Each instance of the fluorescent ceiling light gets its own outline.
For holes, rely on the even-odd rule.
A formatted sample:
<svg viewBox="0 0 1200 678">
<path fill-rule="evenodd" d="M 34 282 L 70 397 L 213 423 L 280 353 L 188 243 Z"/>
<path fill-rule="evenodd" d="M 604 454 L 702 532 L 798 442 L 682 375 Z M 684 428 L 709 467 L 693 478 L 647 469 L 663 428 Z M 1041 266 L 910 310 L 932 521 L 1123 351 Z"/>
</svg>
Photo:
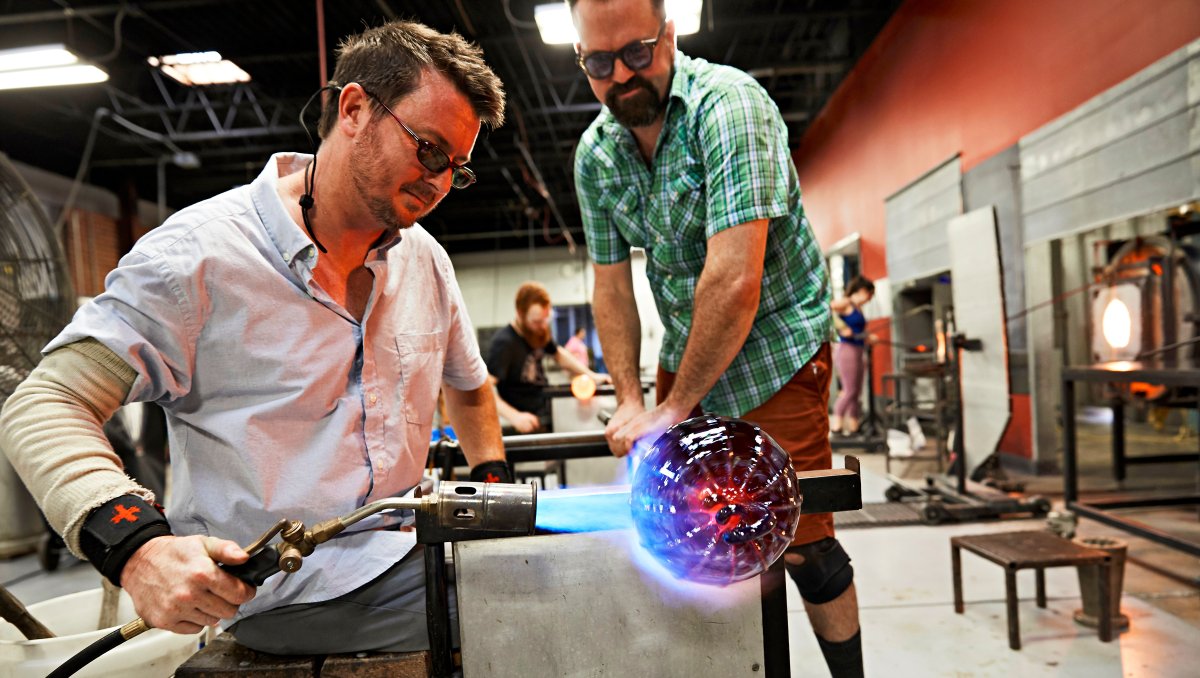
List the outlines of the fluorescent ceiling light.
<svg viewBox="0 0 1200 678">
<path fill-rule="evenodd" d="M 251 78 L 246 72 L 231 61 L 222 58 L 218 52 L 210 51 L 208 52 L 185 53 L 160 57 L 150 57 L 147 62 L 153 67 L 157 67 L 166 75 L 186 86 L 203 86 L 244 82 L 249 82 Z"/>
<path fill-rule="evenodd" d="M 4 50 L 0 52 L 0 71 L 27 70 L 52 66 L 60 66 L 74 64 L 79 61 L 78 57 L 69 51 L 61 44 L 54 44 Z"/>
<path fill-rule="evenodd" d="M 73 53 L 60 44 L 53 44 L 5 50 L 0 50 L 0 90 L 103 82 L 108 79 L 107 73 L 96 66 L 83 62 Z"/>
<path fill-rule="evenodd" d="M 0 90 L 41 87 L 104 82 L 108 79 L 107 73 L 95 66 L 87 64 L 74 65 L 23 70 L 0 71 Z"/>
<path fill-rule="evenodd" d="M 570 15 L 570 11 L 565 1 L 534 6 L 534 17 L 544 44 L 576 44 L 579 40 Z M 694 34 L 700 30 L 703 0 L 666 0 L 665 7 L 667 18 L 675 20 L 676 36 Z"/>
<path fill-rule="evenodd" d="M 534 18 L 543 42 L 547 44 L 574 44 L 579 42 L 568 7 L 564 1 L 550 4 L 543 4 L 534 6 Z"/>
<path fill-rule="evenodd" d="M 697 33 L 700 29 L 703 0 L 667 0 L 666 5 L 667 16 L 675 21 L 676 35 L 688 35 Z"/>
</svg>

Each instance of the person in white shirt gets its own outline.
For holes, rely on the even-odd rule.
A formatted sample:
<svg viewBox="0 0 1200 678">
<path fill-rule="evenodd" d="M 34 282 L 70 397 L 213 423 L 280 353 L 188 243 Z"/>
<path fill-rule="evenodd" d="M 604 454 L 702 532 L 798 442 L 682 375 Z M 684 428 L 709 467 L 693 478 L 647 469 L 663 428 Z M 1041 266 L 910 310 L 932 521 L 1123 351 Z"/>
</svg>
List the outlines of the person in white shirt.
<svg viewBox="0 0 1200 678">
<path fill-rule="evenodd" d="M 271 158 L 257 180 L 181 211 L 139 241 L 106 280 L 106 292 L 80 309 L 68 327 L 45 348 L 42 363 L 6 403 L 0 425 L 0 444 L 69 547 L 130 593 L 138 613 L 152 626 L 186 634 L 221 622 L 243 645 L 277 654 L 370 650 L 412 651 L 427 647 L 422 566 L 412 533 L 395 530 L 402 518 L 381 516 L 361 523 L 316 550 L 297 573 L 273 576 L 257 591 L 216 567 L 245 561 L 242 548 L 280 518 L 300 519 L 309 525 L 413 488 L 421 479 L 439 387 L 443 389 L 473 476 L 509 479 L 488 376 L 449 260 L 443 248 L 417 223 L 453 188 L 467 188 L 475 179 L 468 163 L 482 123 L 494 128 L 503 122 L 504 89 L 474 44 L 416 23 L 393 21 L 344 41 L 318 130 L 323 142 L 316 155 L 280 154 Z M 151 493 L 127 478 L 101 433 L 101 424 L 124 402 L 155 401 L 166 411 L 172 457 L 172 492 L 163 516 Z"/>
</svg>

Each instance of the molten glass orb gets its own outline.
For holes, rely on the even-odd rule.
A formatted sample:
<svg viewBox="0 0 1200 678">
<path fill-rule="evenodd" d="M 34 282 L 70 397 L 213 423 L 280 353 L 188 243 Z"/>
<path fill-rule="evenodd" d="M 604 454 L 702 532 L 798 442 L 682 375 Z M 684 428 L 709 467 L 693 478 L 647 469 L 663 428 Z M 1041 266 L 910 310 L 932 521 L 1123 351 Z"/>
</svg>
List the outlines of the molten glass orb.
<svg viewBox="0 0 1200 678">
<path fill-rule="evenodd" d="M 579 374 L 572 379 L 570 387 L 573 396 L 577 399 L 582 401 L 586 401 L 590 399 L 595 395 L 597 387 L 595 380 L 586 374 Z"/>
<path fill-rule="evenodd" d="M 748 421 L 714 416 L 695 417 L 669 428 L 654 444 L 636 468 L 631 491 L 631 513 L 642 545 L 675 577 L 705 584 L 727 585 L 762 573 L 783 554 L 795 534 L 802 498 L 787 453 L 761 429 Z"/>
</svg>

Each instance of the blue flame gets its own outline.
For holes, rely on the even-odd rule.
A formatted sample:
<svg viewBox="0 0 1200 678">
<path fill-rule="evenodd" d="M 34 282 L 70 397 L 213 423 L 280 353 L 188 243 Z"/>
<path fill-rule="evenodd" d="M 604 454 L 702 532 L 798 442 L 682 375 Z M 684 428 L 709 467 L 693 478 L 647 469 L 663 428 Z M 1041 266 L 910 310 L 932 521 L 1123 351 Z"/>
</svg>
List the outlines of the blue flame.
<svg viewBox="0 0 1200 678">
<path fill-rule="evenodd" d="M 629 486 L 608 486 L 576 489 L 548 490 L 539 492 L 537 498 L 536 528 L 547 531 L 566 533 L 629 529 L 633 524 L 629 506 L 630 499 Z"/>
</svg>

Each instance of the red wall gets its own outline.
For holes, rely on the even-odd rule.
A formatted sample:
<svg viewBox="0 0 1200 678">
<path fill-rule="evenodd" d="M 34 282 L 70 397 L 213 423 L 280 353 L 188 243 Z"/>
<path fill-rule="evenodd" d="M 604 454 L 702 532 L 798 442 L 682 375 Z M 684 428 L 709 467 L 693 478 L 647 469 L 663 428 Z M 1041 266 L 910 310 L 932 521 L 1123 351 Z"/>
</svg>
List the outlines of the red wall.
<svg viewBox="0 0 1200 678">
<path fill-rule="evenodd" d="M 862 236 L 863 273 L 872 279 L 886 276 L 884 199 L 942 161 L 959 152 L 964 172 L 1031 132 L 1200 36 L 1200 2 L 1189 0 L 909 0 L 902 5 L 809 128 L 794 158 L 800 176 L 806 211 L 823 247 L 857 230 Z M 1014 419 L 1001 449 L 1030 456 L 1029 402 L 1026 397 L 1014 399 Z M 888 356 L 879 352 L 876 365 L 889 365 Z"/>
</svg>

